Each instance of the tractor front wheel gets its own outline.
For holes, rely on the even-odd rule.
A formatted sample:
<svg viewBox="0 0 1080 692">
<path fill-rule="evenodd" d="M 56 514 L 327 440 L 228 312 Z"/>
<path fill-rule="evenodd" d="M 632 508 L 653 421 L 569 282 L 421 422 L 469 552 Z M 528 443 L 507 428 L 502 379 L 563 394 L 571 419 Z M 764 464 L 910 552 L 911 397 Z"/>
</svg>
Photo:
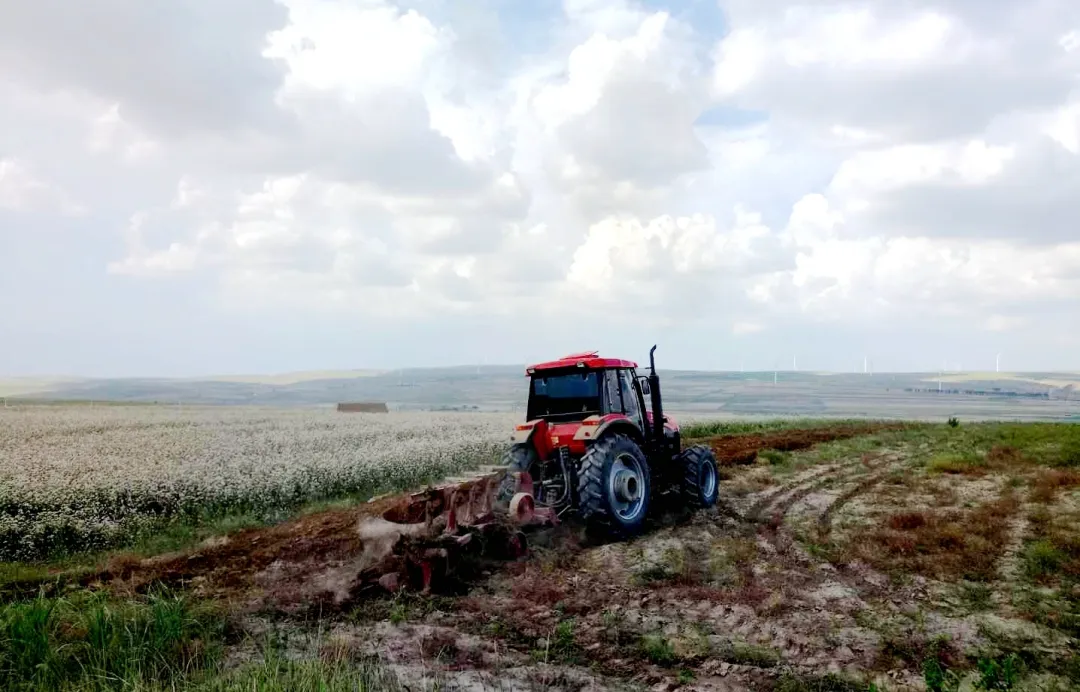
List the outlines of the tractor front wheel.
<svg viewBox="0 0 1080 692">
<path fill-rule="evenodd" d="M 618 536 L 636 534 L 642 529 L 649 507 L 651 492 L 651 477 L 646 457 L 638 445 L 625 434 L 613 434 L 592 443 L 582 458 L 578 475 L 579 514 L 590 526 Z"/>
<path fill-rule="evenodd" d="M 685 449 L 680 453 L 678 458 L 683 470 L 682 493 L 692 510 L 711 507 L 716 504 L 718 496 L 718 472 L 714 453 L 708 446 L 696 445 Z"/>
</svg>

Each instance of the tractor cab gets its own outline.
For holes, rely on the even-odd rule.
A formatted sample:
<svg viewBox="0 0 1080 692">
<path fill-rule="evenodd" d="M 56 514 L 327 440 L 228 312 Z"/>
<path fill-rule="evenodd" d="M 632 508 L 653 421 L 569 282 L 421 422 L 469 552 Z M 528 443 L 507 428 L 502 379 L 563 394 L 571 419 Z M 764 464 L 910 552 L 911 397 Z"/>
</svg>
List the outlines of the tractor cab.
<svg viewBox="0 0 1080 692">
<path fill-rule="evenodd" d="M 644 393 L 648 393 L 648 385 L 642 386 L 646 378 L 637 378 L 636 364 L 626 360 L 599 358 L 595 352 L 569 355 L 558 360 L 532 366 L 528 370 L 530 380 L 526 420 L 543 419 L 550 423 L 565 423 L 583 420 L 592 416 L 624 415 L 641 429 L 645 428 L 645 406 Z"/>
</svg>

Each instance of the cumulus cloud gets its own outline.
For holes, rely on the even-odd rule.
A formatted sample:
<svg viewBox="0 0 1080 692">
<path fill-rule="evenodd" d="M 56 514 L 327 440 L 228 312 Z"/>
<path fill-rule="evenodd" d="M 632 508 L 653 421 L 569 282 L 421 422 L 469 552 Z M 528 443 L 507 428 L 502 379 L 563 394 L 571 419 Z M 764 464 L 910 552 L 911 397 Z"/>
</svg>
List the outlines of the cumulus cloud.
<svg viewBox="0 0 1080 692">
<path fill-rule="evenodd" d="M 580 337 L 693 327 L 705 337 L 683 349 L 686 356 L 708 362 L 713 344 L 734 338 L 767 345 L 772 335 L 838 329 L 896 340 L 946 338 L 943 323 L 1026 349 L 1034 365 L 1038 329 L 1054 329 L 1063 366 L 1080 321 L 1075 299 L 1080 287 L 1080 6 L 1066 0 L 989 4 L 972 0 L 720 1 L 713 22 L 689 20 L 682 5 L 634 0 L 565 0 L 558 8 L 384 0 L 181 0 L 161 14 L 131 0 L 109 0 L 82 11 L 48 1 L 0 10 L 0 248 L 17 261 L 5 276 L 14 283 L 59 274 L 80 281 L 68 305 L 50 304 L 51 326 L 141 296 L 110 323 L 118 341 L 153 315 L 169 314 L 193 343 L 207 323 L 265 330 L 271 344 L 288 334 L 333 334 L 345 350 L 411 325 L 474 325 L 488 321 L 578 351 Z M 29 340 L 20 360 L 33 370 L 37 342 Z M 481 333 L 461 333 L 465 342 L 489 349 Z M 435 345 L 421 345 L 416 358 L 436 357 Z M 341 324 L 365 325 L 342 337 Z M 508 351 L 485 357 L 518 360 Z"/>
<path fill-rule="evenodd" d="M 262 56 L 268 33 L 281 27 L 287 19 L 284 8 L 272 0 L 239 0 L 223 5 L 213 0 L 180 0 L 169 4 L 167 12 L 139 0 L 105 0 L 91 4 L 43 0 L 5 5 L 0 23 L 0 60 L 6 76 L 36 89 L 81 92 L 110 104 L 119 103 L 139 124 L 164 134 L 177 135 L 203 129 L 239 130 L 267 125 L 276 118 L 270 98 L 281 80 L 281 68 Z"/>
<path fill-rule="evenodd" d="M 998 115 L 1012 111 L 1053 108 L 1072 90 L 1076 58 L 1062 47 L 1062 20 L 1080 22 L 1080 11 L 1068 0 L 1050 0 L 1038 3 L 979 3 L 966 0 L 908 1 L 887 4 L 857 0 L 769 3 L 735 0 L 723 3 L 732 25 L 731 32 L 716 48 L 715 92 L 748 107 L 764 109 L 820 127 L 838 126 L 910 141 L 973 135 L 989 125 Z"/>
</svg>

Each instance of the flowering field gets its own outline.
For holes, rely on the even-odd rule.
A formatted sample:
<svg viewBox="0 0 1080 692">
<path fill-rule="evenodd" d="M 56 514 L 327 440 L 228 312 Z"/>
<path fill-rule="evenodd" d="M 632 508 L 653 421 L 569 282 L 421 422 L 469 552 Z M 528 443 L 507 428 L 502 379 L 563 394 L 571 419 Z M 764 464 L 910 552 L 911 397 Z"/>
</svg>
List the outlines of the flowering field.
<svg viewBox="0 0 1080 692">
<path fill-rule="evenodd" d="M 246 408 L 185 408 L 141 406 L 46 406 L 0 410 L 0 560 L 32 559 L 55 551 L 102 548 L 123 540 L 152 520 L 172 517 L 193 518 L 210 513 L 280 511 L 314 499 L 411 486 L 471 466 L 496 462 L 517 416 L 503 414 L 443 413 L 342 414 L 335 411 Z"/>
</svg>

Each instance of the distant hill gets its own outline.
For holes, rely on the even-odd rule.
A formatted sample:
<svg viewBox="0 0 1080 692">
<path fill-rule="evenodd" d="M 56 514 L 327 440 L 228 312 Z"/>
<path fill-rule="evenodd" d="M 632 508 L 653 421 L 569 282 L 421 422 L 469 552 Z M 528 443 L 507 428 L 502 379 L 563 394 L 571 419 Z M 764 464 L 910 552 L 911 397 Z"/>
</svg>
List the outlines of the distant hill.
<svg viewBox="0 0 1080 692">
<path fill-rule="evenodd" d="M 1080 419 L 1080 375 L 1072 373 L 954 373 L 941 376 L 931 373 L 903 373 L 725 372 L 662 370 L 663 394 L 669 410 L 705 415 L 788 415 L 944 418 L 953 415 L 971 418 Z M 151 378 L 78 379 L 50 378 L 0 380 L 0 394 L 11 402 L 79 401 L 211 405 L 332 406 L 340 402 L 386 402 L 391 410 L 522 410 L 528 393 L 523 366 L 463 366 L 386 371 L 374 370 L 323 371 L 265 375 L 235 375 L 193 379 Z"/>
</svg>

